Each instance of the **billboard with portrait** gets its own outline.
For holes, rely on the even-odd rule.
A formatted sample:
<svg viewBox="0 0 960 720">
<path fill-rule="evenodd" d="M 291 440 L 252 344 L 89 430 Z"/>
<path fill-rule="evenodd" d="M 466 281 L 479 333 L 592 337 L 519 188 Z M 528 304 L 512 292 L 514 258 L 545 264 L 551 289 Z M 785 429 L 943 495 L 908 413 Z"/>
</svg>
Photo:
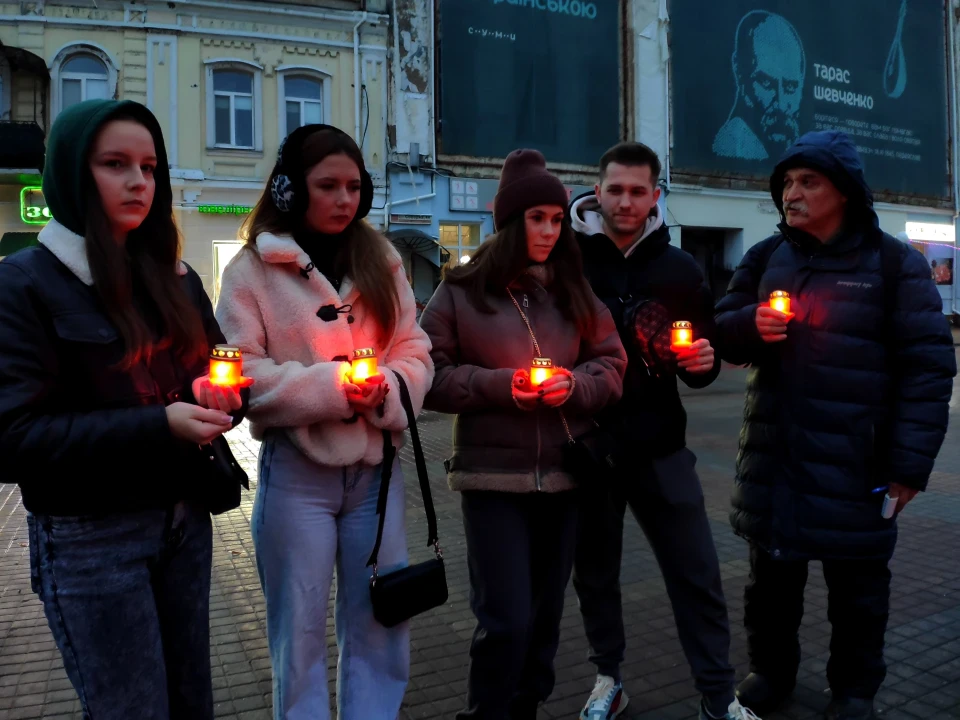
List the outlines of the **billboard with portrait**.
<svg viewBox="0 0 960 720">
<path fill-rule="evenodd" d="M 672 165 L 675 171 L 718 176 L 767 176 L 784 150 L 809 130 L 840 129 L 855 139 L 873 189 L 890 193 L 939 198 L 951 197 L 944 0 L 727 0 L 707 3 L 700 0 L 672 0 L 670 4 L 673 142 Z"/>
</svg>

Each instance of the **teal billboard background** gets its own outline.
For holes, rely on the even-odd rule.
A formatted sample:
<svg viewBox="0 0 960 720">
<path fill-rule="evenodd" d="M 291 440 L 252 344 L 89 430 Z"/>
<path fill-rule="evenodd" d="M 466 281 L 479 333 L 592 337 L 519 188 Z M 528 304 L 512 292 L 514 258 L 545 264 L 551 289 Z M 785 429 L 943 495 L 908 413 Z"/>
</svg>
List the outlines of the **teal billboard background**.
<svg viewBox="0 0 960 720">
<path fill-rule="evenodd" d="M 503 157 L 516 148 L 529 147 L 541 150 L 549 162 L 596 165 L 603 152 L 620 140 L 619 69 L 619 0 L 440 0 L 440 129 L 443 153 L 476 157 Z"/>
<path fill-rule="evenodd" d="M 673 170 L 706 174 L 768 176 L 780 154 L 804 132 L 823 129 L 841 129 L 853 137 L 863 158 L 868 181 L 874 190 L 941 198 L 950 197 L 946 68 L 945 11 L 943 0 L 729 0 L 672 0 L 670 5 L 673 139 Z"/>
</svg>

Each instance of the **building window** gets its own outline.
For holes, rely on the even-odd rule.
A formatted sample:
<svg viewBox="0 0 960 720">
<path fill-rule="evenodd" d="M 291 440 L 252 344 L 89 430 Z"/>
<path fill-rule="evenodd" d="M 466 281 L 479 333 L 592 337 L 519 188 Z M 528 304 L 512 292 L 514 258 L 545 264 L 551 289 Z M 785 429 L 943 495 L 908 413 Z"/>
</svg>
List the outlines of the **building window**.
<svg viewBox="0 0 960 720">
<path fill-rule="evenodd" d="M 61 110 L 86 100 L 97 99 L 107 99 L 109 95 L 108 86 L 109 76 L 106 65 L 99 59 L 90 53 L 78 53 L 73 55 L 61 65 L 59 77 L 61 96 Z"/>
<path fill-rule="evenodd" d="M 331 123 L 330 103 L 332 78 L 321 71 L 305 66 L 282 66 L 278 68 L 280 97 L 279 110 L 279 128 L 281 140 L 298 128 L 308 124 Z"/>
<path fill-rule="evenodd" d="M 51 68 L 51 87 L 53 116 L 73 105 L 90 99 L 108 99 L 116 96 L 118 73 L 115 65 L 105 50 L 100 49 L 90 44 L 82 43 L 67 46 L 57 54 Z"/>
<path fill-rule="evenodd" d="M 322 123 L 323 114 L 322 107 L 322 83 L 307 76 L 291 76 L 284 79 L 285 93 L 286 129 L 288 134 L 299 127 L 309 124 Z"/>
<path fill-rule="evenodd" d="M 207 115 L 208 147 L 253 150 L 262 150 L 262 134 L 260 126 L 261 88 L 261 78 L 259 66 L 233 61 L 208 66 L 207 85 Z"/>
<path fill-rule="evenodd" d="M 450 224 L 440 223 L 440 244 L 449 251 L 453 260 L 460 263 L 466 263 L 480 245 L 480 225 Z"/>
<path fill-rule="evenodd" d="M 223 69 L 213 71 L 215 114 L 215 144 L 219 146 L 253 148 L 254 111 L 253 90 L 253 73 Z"/>
</svg>

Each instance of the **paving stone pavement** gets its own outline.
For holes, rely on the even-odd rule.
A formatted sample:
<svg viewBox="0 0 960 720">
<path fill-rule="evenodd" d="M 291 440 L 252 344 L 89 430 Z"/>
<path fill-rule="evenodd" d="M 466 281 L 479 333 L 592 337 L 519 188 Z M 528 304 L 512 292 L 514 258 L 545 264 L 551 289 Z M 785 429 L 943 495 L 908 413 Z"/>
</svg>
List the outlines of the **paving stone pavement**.
<svg viewBox="0 0 960 720">
<path fill-rule="evenodd" d="M 893 720 L 960 718 L 960 447 L 960 427 L 954 421 L 927 493 L 920 496 L 902 517 L 900 540 L 892 565 L 894 576 L 891 620 L 887 638 L 888 677 L 877 700 L 881 716 Z M 268 720 L 271 716 L 271 677 L 264 631 L 264 605 L 257 578 L 249 522 L 253 493 L 249 493 L 240 509 L 216 518 L 211 619 L 213 669 L 217 718 Z M 25 515 L 16 486 L 0 484 L 0 719 L 80 718 L 79 705 L 65 676 L 38 600 L 30 591 Z M 473 619 L 468 606 L 468 584 L 458 496 L 446 490 L 441 461 L 449 451 L 450 419 L 426 412 L 420 421 L 446 558 L 450 596 L 447 604 L 413 622 L 411 680 L 402 713 L 403 720 L 453 717 L 462 704 Z M 698 699 L 677 639 L 670 607 L 656 562 L 636 524 L 628 521 L 623 562 L 623 600 L 629 647 L 623 671 L 631 702 L 623 717 L 632 720 L 670 720 L 696 717 Z M 720 560 L 733 630 L 732 656 L 740 678 L 746 673 L 742 593 L 748 570 L 746 543 L 733 535 L 727 520 L 731 477 L 743 400 L 743 371 L 729 369 L 707 391 L 684 391 L 690 419 L 689 444 L 699 457 L 698 467 Z M 819 565 L 811 568 L 802 630 L 804 658 L 794 702 L 783 711 L 764 720 L 802 720 L 819 717 L 828 700 L 824 676 L 829 646 L 825 587 Z M 574 596 L 569 590 L 563 624 L 556 689 L 539 718 L 575 718 L 594 681 Z M 407 480 L 408 535 L 412 561 L 428 558 L 425 524 L 409 446 L 402 453 Z M 230 435 L 236 454 L 254 480 L 258 447 L 242 425 Z M 332 619 L 328 623 L 330 678 L 334 678 L 336 657 Z M 960 396 L 956 389 L 950 415 L 956 413 Z"/>
</svg>

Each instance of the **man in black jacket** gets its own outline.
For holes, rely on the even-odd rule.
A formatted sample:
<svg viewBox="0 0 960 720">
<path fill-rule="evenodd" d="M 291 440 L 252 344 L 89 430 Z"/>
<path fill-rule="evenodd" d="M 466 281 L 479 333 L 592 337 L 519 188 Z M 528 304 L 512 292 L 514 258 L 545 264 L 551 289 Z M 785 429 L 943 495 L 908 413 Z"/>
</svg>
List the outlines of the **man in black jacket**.
<svg viewBox="0 0 960 720">
<path fill-rule="evenodd" d="M 628 703 L 619 672 L 626 650 L 619 580 L 625 507 L 629 505 L 656 554 L 673 607 L 680 640 L 703 698 L 699 717 L 741 720 L 752 717 L 734 698 L 734 671 L 729 661 L 729 627 L 718 562 L 692 453 L 685 446 L 686 415 L 677 389 L 677 376 L 692 388 L 704 388 L 716 379 L 721 366 L 711 344 L 715 329 L 712 298 L 697 262 L 687 253 L 672 245 L 658 205 L 660 162 L 653 150 L 639 143 L 622 143 L 609 150 L 600 161 L 601 177 L 594 193 L 577 198 L 571 206 L 572 221 L 584 257 L 585 271 L 597 296 L 611 309 L 629 359 L 622 400 L 597 418 L 601 426 L 619 442 L 618 470 L 608 485 L 591 488 L 582 504 L 574 581 L 598 679 L 580 717 L 584 720 L 608 720 L 621 714 Z M 686 350 L 671 349 L 671 325 L 678 320 L 692 323 L 695 342 Z"/>
<path fill-rule="evenodd" d="M 780 705 L 794 688 L 800 657 L 798 637 L 809 559 L 821 560 L 829 591 L 828 614 L 833 631 L 827 675 L 833 696 L 825 717 L 831 720 L 873 719 L 873 699 L 885 676 L 883 651 L 891 578 L 888 566 L 897 538 L 896 514 L 925 487 L 946 432 L 956 362 L 951 333 L 929 268 L 922 254 L 881 231 L 856 147 L 844 133 L 825 131 L 806 134 L 789 150 L 770 176 L 771 194 L 784 219 L 777 234 L 749 249 L 717 309 L 719 348 L 726 361 L 751 365 L 731 516 L 735 531 L 750 541 L 751 578 L 745 593 L 745 620 L 752 671 L 737 690 L 741 701 L 764 713 Z M 790 293 L 790 314 L 778 312 L 767 302 L 774 290 Z"/>
</svg>

